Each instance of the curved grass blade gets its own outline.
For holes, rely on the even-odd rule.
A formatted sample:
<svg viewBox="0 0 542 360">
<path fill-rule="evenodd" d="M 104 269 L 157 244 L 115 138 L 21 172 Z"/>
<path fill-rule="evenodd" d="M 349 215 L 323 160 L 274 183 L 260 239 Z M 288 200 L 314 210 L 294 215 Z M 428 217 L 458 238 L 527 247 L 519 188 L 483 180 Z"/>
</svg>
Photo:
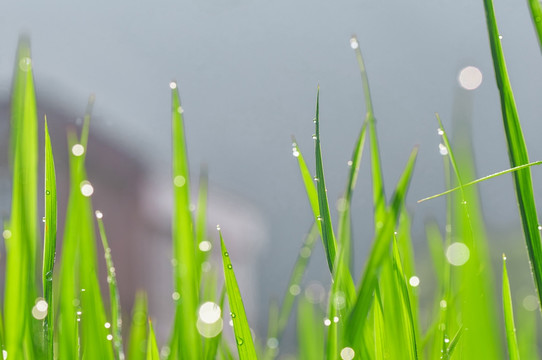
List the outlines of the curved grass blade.
<svg viewBox="0 0 542 360">
<path fill-rule="evenodd" d="M 147 341 L 147 351 L 146 360 L 160 360 L 160 357 L 155 335 L 152 324 L 152 322 L 149 317 L 148 323 L 149 325 L 149 329 Z"/>
<path fill-rule="evenodd" d="M 111 313 L 111 326 L 113 339 L 112 339 L 115 352 L 115 359 L 124 359 L 124 352 L 122 342 L 122 314 L 119 294 L 116 277 L 116 273 L 111 254 L 111 249 L 109 246 L 103 222 L 103 213 L 97 210 L 95 214 L 98 223 L 99 231 L 104 251 L 104 255 L 107 267 L 107 281 L 109 285 Z"/>
<path fill-rule="evenodd" d="M 38 232 L 37 220 L 38 173 L 38 143 L 37 112 L 29 41 L 21 38 L 16 59 L 12 97 L 11 136 L 11 162 L 13 174 L 11 213 L 9 225 L 9 236 L 5 236 L 6 255 L 4 305 L 5 349 L 11 358 L 24 358 L 24 348 L 31 352 L 25 355 L 33 357 L 33 348 L 31 335 L 33 330 L 33 319 L 30 314 L 37 292 L 35 280 Z"/>
<path fill-rule="evenodd" d="M 508 147 L 511 168 L 529 163 L 527 149 L 522 131 L 511 85 L 509 79 L 494 11 L 492 0 L 484 0 L 484 4 L 491 50 L 497 84 L 499 91 L 504 126 Z M 539 299 L 539 303 L 542 302 L 542 246 L 537 214 L 532 185 L 531 173 L 529 167 L 513 173 L 516 194 L 532 271 L 534 278 Z"/>
<path fill-rule="evenodd" d="M 527 0 L 528 2 L 531 16 L 539 42 L 539 45 L 542 51 L 542 6 L 539 0 Z"/>
<path fill-rule="evenodd" d="M 506 338 L 508 346 L 508 351 L 510 360 L 519 360 L 519 349 L 517 340 L 516 335 L 516 331 L 513 312 L 512 299 L 509 280 L 508 275 L 506 264 L 506 257 L 503 253 L 503 279 L 502 285 L 503 307 L 505 324 L 506 334 Z"/>
<path fill-rule="evenodd" d="M 172 178 L 174 197 L 174 204 L 172 225 L 173 243 L 173 253 L 177 265 L 174 272 L 175 286 L 175 291 L 182 295 L 183 301 L 177 301 L 175 321 L 178 332 L 175 336 L 178 340 L 179 358 L 201 357 L 201 342 L 196 327 L 196 316 L 199 299 L 198 283 L 196 265 L 196 248 L 192 216 L 190 210 L 189 170 L 184 130 L 183 113 L 181 106 L 177 84 L 173 81 L 170 85 L 172 100 L 172 144 L 173 148 L 172 165 Z"/>
<path fill-rule="evenodd" d="M 505 170 L 483 177 L 466 183 L 461 186 L 467 187 L 493 178 L 502 175 L 510 173 L 526 168 L 533 166 L 541 165 L 542 161 L 529 162 L 530 163 Z M 453 188 L 438 194 L 418 200 L 417 202 L 419 203 L 439 197 L 445 195 L 449 194 L 458 190 L 460 190 L 460 186 Z"/>
<path fill-rule="evenodd" d="M 385 256 L 388 252 L 394 229 L 399 217 L 400 210 L 404 203 L 409 183 L 412 176 L 414 166 L 417 155 L 418 148 L 416 146 L 412 152 L 394 193 L 387 215 L 384 219 L 383 225 L 377 233 L 369 257 L 365 266 L 356 300 L 348 317 L 346 327 L 346 333 L 350 342 L 352 347 L 359 349 L 364 342 L 363 333 L 363 329 L 371 306 L 372 298 L 378 278 L 378 274 Z"/>
<path fill-rule="evenodd" d="M 222 235 L 219 229 L 219 234 L 221 245 L 223 265 L 226 287 L 233 325 L 239 357 L 240 360 L 250 360 L 257 359 L 256 352 L 240 292 L 230 259 Z"/>
<path fill-rule="evenodd" d="M 145 360 L 145 343 L 148 336 L 147 333 L 147 318 L 148 314 L 147 309 L 147 297 L 145 291 L 137 291 L 135 299 L 132 314 L 128 351 L 128 355 L 127 359 L 140 360 Z"/>
<path fill-rule="evenodd" d="M 57 200 L 55 167 L 48 127 L 47 122 L 45 118 L 45 197 L 44 201 L 45 207 L 45 218 L 44 241 L 43 260 L 42 281 L 44 298 L 48 306 L 47 316 L 44 320 L 44 343 L 46 347 L 47 359 L 53 360 L 54 309 L 53 298 L 53 272 L 56 253 L 57 217 Z"/>
</svg>

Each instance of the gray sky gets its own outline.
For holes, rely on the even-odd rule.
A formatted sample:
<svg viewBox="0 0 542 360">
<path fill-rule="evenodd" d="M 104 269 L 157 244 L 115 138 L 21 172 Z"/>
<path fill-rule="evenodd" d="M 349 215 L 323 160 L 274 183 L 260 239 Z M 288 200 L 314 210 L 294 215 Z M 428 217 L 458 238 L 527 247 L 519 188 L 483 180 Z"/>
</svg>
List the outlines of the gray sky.
<svg viewBox="0 0 542 360">
<path fill-rule="evenodd" d="M 170 80 L 178 81 L 183 104 L 191 165 L 195 175 L 201 163 L 208 164 L 211 185 L 236 194 L 254 205 L 266 221 L 267 243 L 257 271 L 263 281 L 258 299 L 265 310 L 269 296 L 281 296 L 302 237 L 310 225 L 311 215 L 291 147 L 290 135 L 294 134 L 313 169 L 313 121 L 317 83 L 321 86 L 321 134 L 329 197 L 335 202 L 344 188 L 348 161 L 364 115 L 362 88 L 354 54 L 348 43 L 351 34 L 357 34 L 366 61 L 377 120 L 388 197 L 414 145 L 420 144 L 419 157 L 407 203 L 414 215 L 415 243 L 424 244 L 422 224 L 429 216 L 443 217 L 444 209 L 442 200 L 416 205 L 416 200 L 443 190 L 442 170 L 434 112 L 439 112 L 449 130 L 458 71 L 469 64 L 478 67 L 484 75 L 482 86 L 469 93 L 473 102 L 473 138 L 479 177 L 508 167 L 497 88 L 494 79 L 482 1 L 452 0 L 379 1 L 375 0 L 302 1 L 196 0 L 192 1 L 126 2 L 96 1 L 81 3 L 32 1 L 0 6 L 0 96 L 8 96 L 16 45 L 21 31 L 31 35 L 37 92 L 54 105 L 82 114 L 89 93 L 96 93 L 95 121 L 91 130 L 123 146 L 148 166 L 150 177 L 169 177 L 170 157 Z M 540 134 L 541 57 L 525 1 L 495 0 L 495 5 L 502 41 L 531 160 L 542 160 Z M 481 186 L 486 219 L 495 232 L 510 225 L 520 229 L 511 179 L 507 176 Z M 371 198 L 368 161 L 366 157 L 355 195 L 354 219 L 356 235 L 367 244 L 372 232 Z M 326 270 L 320 248 L 311 266 L 313 277 L 325 278 Z M 540 169 L 533 169 L 535 192 L 540 195 Z"/>
</svg>

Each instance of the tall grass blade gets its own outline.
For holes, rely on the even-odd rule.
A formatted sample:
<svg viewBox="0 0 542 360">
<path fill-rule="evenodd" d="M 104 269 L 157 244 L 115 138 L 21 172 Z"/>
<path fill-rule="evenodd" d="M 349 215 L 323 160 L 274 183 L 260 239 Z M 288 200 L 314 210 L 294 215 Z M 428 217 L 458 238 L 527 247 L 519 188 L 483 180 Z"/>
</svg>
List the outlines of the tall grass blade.
<svg viewBox="0 0 542 360">
<path fill-rule="evenodd" d="M 529 163 L 528 153 L 522 131 L 511 85 L 509 79 L 494 11 L 492 0 L 484 0 L 484 4 L 491 50 L 497 84 L 499 90 L 502 113 L 511 168 Z M 514 179 L 516 194 L 532 271 L 540 303 L 542 298 L 542 248 L 540 232 L 538 228 L 538 219 L 533 192 L 530 168 L 514 172 Z"/>
<path fill-rule="evenodd" d="M 239 357 L 240 360 L 250 360 L 257 359 L 256 352 L 240 292 L 228 252 L 224 243 L 221 232 L 219 231 L 221 246 L 225 280 L 228 299 L 233 325 Z"/>
<path fill-rule="evenodd" d="M 389 358 L 389 351 L 386 345 L 386 340 L 385 323 L 383 314 L 382 303 L 380 295 L 379 287 L 377 285 L 375 292 L 374 317 L 374 337 L 375 359 L 379 360 Z"/>
<path fill-rule="evenodd" d="M 13 174 L 12 193 L 12 207 L 8 230 L 10 235 L 5 237 L 6 254 L 5 275 L 4 306 L 5 348 L 11 358 L 33 358 L 31 333 L 33 329 L 33 320 L 31 316 L 31 311 L 37 292 L 35 280 L 38 232 L 37 219 L 38 150 L 37 113 L 29 42 L 25 39 L 20 39 L 16 61 L 12 98 L 11 139 L 11 162 Z M 24 354 L 26 348 L 29 353 Z"/>
<path fill-rule="evenodd" d="M 160 356 L 156 340 L 155 335 L 152 324 L 152 322 L 149 318 L 148 325 L 149 323 L 149 329 L 147 343 L 147 349 L 146 360 L 160 360 Z"/>
<path fill-rule="evenodd" d="M 118 286 L 117 287 L 116 273 L 111 254 L 111 249 L 108 242 L 103 221 L 103 213 L 97 210 L 95 213 L 104 250 L 104 255 L 107 267 L 107 281 L 109 285 L 111 316 L 111 327 L 113 346 L 115 350 L 115 358 L 121 360 L 125 358 L 124 354 L 122 336 L 122 314 Z"/>
<path fill-rule="evenodd" d="M 516 331 L 513 312 L 512 299 L 509 280 L 508 275 L 506 264 L 506 257 L 503 253 L 503 275 L 502 286 L 503 306 L 505 325 L 506 334 L 506 338 L 508 346 L 508 351 L 510 360 L 520 360 L 518 342 L 516 336 Z"/>
<path fill-rule="evenodd" d="M 527 0 L 528 2 L 531 16 L 539 42 L 539 45 L 542 51 L 542 6 L 539 0 Z"/>
<path fill-rule="evenodd" d="M 132 312 L 132 315 L 127 359 L 134 360 L 145 360 L 146 356 L 146 343 L 148 335 L 147 334 L 147 318 L 148 314 L 147 309 L 147 297 L 145 291 L 137 291 Z"/>
<path fill-rule="evenodd" d="M 207 238 L 206 228 L 207 224 L 207 209 L 208 187 L 208 173 L 206 167 L 201 167 L 198 191 L 195 225 L 196 241 L 198 245 L 197 256 L 196 255 L 197 261 L 196 268 L 198 281 L 197 288 L 201 288 L 202 276 L 202 265 L 208 258 L 211 252 L 207 247 L 210 242 Z"/>
<path fill-rule="evenodd" d="M 361 284 L 357 294 L 357 298 L 347 319 L 346 332 L 352 347 L 359 348 L 364 341 L 363 330 L 371 306 L 372 298 L 378 278 L 378 275 L 383 261 L 390 248 L 390 244 L 400 211 L 404 203 L 409 183 L 412 175 L 418 149 L 416 146 L 412 152 L 394 193 L 392 199 L 387 215 L 384 219 L 383 225 L 377 233 L 368 259 L 365 266 L 361 281 Z"/>
<path fill-rule="evenodd" d="M 173 148 L 172 165 L 172 178 L 174 198 L 174 203 L 172 227 L 173 241 L 173 252 L 176 265 L 174 271 L 175 291 L 182 295 L 182 301 L 177 301 L 175 321 L 178 332 L 176 337 L 178 340 L 179 358 L 189 358 L 201 355 L 201 342 L 196 327 L 196 317 L 199 300 L 198 281 L 196 267 L 196 249 L 193 220 L 190 210 L 189 170 L 183 118 L 178 89 L 176 83 L 172 82 L 170 85 L 172 89 L 172 144 Z"/>
<path fill-rule="evenodd" d="M 57 206 L 56 175 L 54 161 L 47 122 L 45 118 L 45 198 L 44 202 L 45 206 L 45 218 L 44 241 L 43 262 L 42 281 L 44 298 L 47 304 L 47 315 L 44 321 L 44 336 L 46 348 L 47 359 L 53 360 L 54 311 L 55 306 L 53 303 L 53 274 L 56 251 L 57 219 Z"/>
<path fill-rule="evenodd" d="M 206 339 L 204 350 L 204 359 L 211 360 L 216 359 L 218 351 L 222 338 L 222 330 L 219 334 L 209 339 Z M 227 288 L 223 287 L 218 304 L 220 309 L 224 309 L 224 305 L 226 293 L 226 289 Z M 223 323 L 223 311 L 222 314 L 222 319 L 218 320 Z"/>
<path fill-rule="evenodd" d="M 324 360 L 324 350 L 323 346 L 324 342 L 324 325 L 321 316 L 315 312 L 315 308 L 313 304 L 308 301 L 305 297 L 301 297 L 299 302 L 297 328 L 299 351 L 299 360 Z"/>
</svg>

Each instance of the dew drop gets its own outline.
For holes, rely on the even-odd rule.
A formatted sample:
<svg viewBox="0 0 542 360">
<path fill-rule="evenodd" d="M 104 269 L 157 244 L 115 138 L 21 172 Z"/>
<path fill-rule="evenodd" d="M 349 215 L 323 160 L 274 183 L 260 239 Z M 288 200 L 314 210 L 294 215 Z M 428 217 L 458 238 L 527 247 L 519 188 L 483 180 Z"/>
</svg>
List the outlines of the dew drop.
<svg viewBox="0 0 542 360">
<path fill-rule="evenodd" d="M 228 252 L 224 252 L 224 256 L 229 257 L 229 253 Z"/>
<path fill-rule="evenodd" d="M 326 318 L 325 320 L 324 318 L 324 325 L 327 327 L 331 325 L 331 320 Z"/>
<path fill-rule="evenodd" d="M 444 135 L 444 131 L 440 128 L 438 128 L 437 131 L 438 135 L 440 136 Z"/>
<path fill-rule="evenodd" d="M 300 154 L 296 147 L 295 146 L 292 150 L 292 155 L 295 157 L 299 157 Z"/>
<path fill-rule="evenodd" d="M 80 186 L 80 190 L 83 196 L 88 197 L 89 197 L 93 194 L 94 190 L 94 189 L 91 183 L 85 180 L 86 181 L 81 182 Z"/>
<path fill-rule="evenodd" d="M 113 339 L 113 335 L 109 334 L 108 334 L 106 338 L 107 338 L 107 340 L 111 341 Z"/>
<path fill-rule="evenodd" d="M 71 150 L 73 155 L 77 157 L 78 157 L 84 154 L 85 150 L 84 146 L 80 144 L 77 144 L 73 145 Z"/>
<path fill-rule="evenodd" d="M 171 89 L 176 89 L 177 87 L 177 83 L 175 82 L 170 82 L 170 83 L 169 85 Z"/>
<path fill-rule="evenodd" d="M 313 134 L 312 137 L 313 140 L 316 140 L 317 138 L 316 134 Z"/>
<path fill-rule="evenodd" d="M 31 70 L 32 68 L 32 62 L 31 58 L 27 57 L 23 57 L 19 62 L 19 67 L 22 71 L 26 72 Z"/>
<path fill-rule="evenodd" d="M 350 347 L 346 347 L 341 350 L 340 355 L 342 360 L 352 360 L 355 356 L 355 351 Z"/>
<path fill-rule="evenodd" d="M 353 163 L 350 159 L 347 163 L 347 164 L 350 168 L 353 164 Z"/>
<path fill-rule="evenodd" d="M 317 121 L 316 117 L 314 118 L 313 119 L 313 123 L 316 123 Z"/>
<path fill-rule="evenodd" d="M 227 267 L 228 269 L 232 269 L 232 264 L 228 264 Z"/>
<path fill-rule="evenodd" d="M 220 225 L 217 224 L 216 228 L 219 232 L 221 229 Z"/>
<path fill-rule="evenodd" d="M 353 50 L 354 48 L 354 50 L 359 48 L 359 44 L 357 38 L 353 36 L 354 37 L 351 37 L 350 41 L 350 45 Z"/>
<path fill-rule="evenodd" d="M 42 220 L 43 223 L 47 222 L 46 221 L 46 217 L 43 217 Z"/>
<path fill-rule="evenodd" d="M 103 217 L 103 213 L 101 211 L 97 210 L 96 209 L 95 214 L 96 218 L 98 219 L 102 219 Z"/>
<path fill-rule="evenodd" d="M 296 284 L 294 284 L 290 286 L 289 291 L 291 295 L 296 296 L 300 294 L 301 290 L 300 286 Z"/>
<path fill-rule="evenodd" d="M 542 230 L 542 225 L 539 225 L 538 228 L 538 230 Z"/>
<path fill-rule="evenodd" d="M 236 318 L 236 314 L 232 312 L 230 312 L 230 315 L 232 319 L 235 318 Z"/>
<path fill-rule="evenodd" d="M 237 344 L 240 346 L 244 344 L 244 340 L 241 338 L 237 338 Z"/>
<path fill-rule="evenodd" d="M 176 301 L 180 299 L 180 294 L 177 292 L 173 292 L 172 294 L 172 298 L 175 302 Z"/>
<path fill-rule="evenodd" d="M 12 234 L 10 230 L 6 229 L 7 230 L 4 230 L 2 234 L 4 239 L 6 239 L 6 240 L 10 238 L 11 238 Z"/>
<path fill-rule="evenodd" d="M 267 340 L 267 347 L 271 349 L 276 349 L 278 347 L 279 343 L 278 339 L 273 337 L 272 337 Z"/>
<path fill-rule="evenodd" d="M 499 39 L 502 40 L 503 38 L 503 36 L 501 35 L 499 35 Z"/>
<path fill-rule="evenodd" d="M 46 195 L 50 195 L 50 191 L 48 190 L 46 190 Z"/>
<path fill-rule="evenodd" d="M 443 156 L 444 156 L 448 155 L 448 151 L 447 147 L 444 144 L 440 143 L 439 146 L 439 153 Z"/>
<path fill-rule="evenodd" d="M 409 280 L 409 284 L 413 287 L 418 287 L 420 283 L 420 281 L 419 277 L 415 276 L 412 276 Z"/>
</svg>

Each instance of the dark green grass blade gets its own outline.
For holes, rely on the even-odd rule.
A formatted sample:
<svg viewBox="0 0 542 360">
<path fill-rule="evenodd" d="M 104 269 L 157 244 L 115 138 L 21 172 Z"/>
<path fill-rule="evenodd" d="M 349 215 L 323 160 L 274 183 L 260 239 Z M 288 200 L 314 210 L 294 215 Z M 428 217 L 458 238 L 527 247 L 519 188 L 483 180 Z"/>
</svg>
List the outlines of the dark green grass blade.
<svg viewBox="0 0 542 360">
<path fill-rule="evenodd" d="M 128 353 L 127 359 L 134 360 L 145 360 L 146 352 L 147 330 L 147 297 L 145 291 L 138 291 L 136 294 L 135 300 L 132 312 Z"/>
<path fill-rule="evenodd" d="M 48 310 L 46 318 L 44 320 L 44 331 L 47 354 L 47 359 L 53 359 L 54 310 L 53 297 L 53 271 L 56 253 L 57 217 L 57 203 L 56 180 L 54 161 L 49 133 L 48 131 L 47 120 L 45 120 L 45 198 L 44 202 L 45 206 L 45 218 L 44 241 L 43 262 L 42 281 L 44 298 L 48 305 Z"/>
<path fill-rule="evenodd" d="M 104 255 L 107 267 L 107 281 L 109 285 L 111 314 L 111 330 L 113 345 L 115 352 L 115 359 L 124 359 L 124 354 L 122 336 L 122 313 L 120 304 L 120 300 L 116 277 L 116 273 L 112 258 L 111 251 L 107 238 L 103 221 L 103 215 L 100 211 L 96 211 L 95 213 L 104 250 Z"/>
<path fill-rule="evenodd" d="M 152 322 L 149 318 L 148 325 L 149 323 L 149 329 L 147 343 L 147 349 L 146 360 L 160 360 L 160 357 L 155 335 L 152 324 Z"/>
<path fill-rule="evenodd" d="M 319 112 L 319 89 L 318 87 L 316 105 L 315 128 L 315 148 L 316 170 L 316 185 L 318 197 L 319 213 L 317 220 L 321 222 L 322 239 L 327 260 L 330 271 L 332 274 L 337 248 L 336 241 L 332 226 L 327 194 L 323 169 L 322 156 L 320 142 L 320 133 L 319 129 L 320 125 Z"/>
<path fill-rule="evenodd" d="M 362 80 L 366 110 L 366 122 L 369 128 L 370 149 L 371 161 L 371 170 L 373 185 L 373 194 L 374 216 L 375 225 L 377 229 L 382 226 L 386 212 L 386 206 L 384 186 L 380 155 L 376 130 L 376 120 L 374 114 L 367 72 L 357 38 L 353 36 L 350 41 L 355 51 Z"/>
<path fill-rule="evenodd" d="M 219 231 L 226 287 L 233 325 L 239 357 L 240 360 L 248 360 L 257 359 L 256 352 L 250 329 L 246 315 L 241 295 L 229 256 L 229 254 L 224 243 L 221 232 Z"/>
<path fill-rule="evenodd" d="M 402 332 L 408 340 L 409 354 L 409 359 L 418 359 L 418 349 L 416 333 L 416 327 L 412 310 L 409 291 L 407 283 L 407 279 L 403 270 L 403 267 L 396 239 L 394 236 L 393 245 L 393 261 L 395 277 L 397 286 L 400 290 L 400 305 L 403 323 L 402 326 Z"/>
<path fill-rule="evenodd" d="M 534 27 L 539 41 L 539 45 L 542 51 L 542 6 L 539 0 L 527 0 L 528 2 L 531 15 Z"/>
<path fill-rule="evenodd" d="M 297 329 L 299 348 L 299 360 L 318 360 L 323 359 L 324 350 L 323 346 L 324 342 L 324 326 L 321 316 L 312 304 L 304 297 L 301 297 L 299 303 Z"/>
<path fill-rule="evenodd" d="M 171 83 L 172 91 L 172 138 L 173 154 L 172 161 L 173 165 L 172 176 L 174 195 L 173 221 L 172 225 L 174 258 L 177 265 L 174 272 L 175 290 L 182 295 L 182 301 L 177 302 L 175 322 L 178 330 L 178 345 L 180 358 L 189 358 L 201 355 L 201 342 L 196 327 L 196 318 L 199 296 L 196 266 L 196 248 L 192 216 L 190 210 L 189 169 L 182 111 L 179 95 L 176 83 Z"/>
<path fill-rule="evenodd" d="M 517 171 L 526 168 L 533 166 L 541 165 L 542 161 L 536 161 L 530 163 L 505 170 L 483 177 L 473 181 L 468 182 L 462 185 L 463 187 L 467 187 L 493 178 L 502 175 Z M 449 194 L 455 191 L 460 190 L 460 186 L 453 188 L 438 194 L 431 196 L 427 197 L 417 201 L 419 203 L 439 197 L 445 195 Z"/>
<path fill-rule="evenodd" d="M 418 149 L 416 147 L 412 152 L 394 193 L 389 210 L 382 227 L 376 234 L 374 243 L 363 273 L 356 301 L 347 320 L 346 332 L 352 347 L 359 349 L 363 341 L 363 327 L 366 321 L 370 308 L 375 287 L 377 283 L 378 275 L 382 262 L 389 250 L 395 226 L 397 222 L 400 210 L 404 203 L 408 187 L 413 171 Z"/>
<path fill-rule="evenodd" d="M 38 180 L 38 152 L 37 113 L 29 43 L 23 39 L 19 44 L 14 77 L 12 100 L 11 137 L 11 162 L 13 174 L 11 215 L 9 228 L 10 234 L 5 240 L 6 252 L 5 275 L 4 308 L 5 346 L 9 356 L 13 358 L 23 358 L 22 352 L 24 348 L 32 350 L 32 344 L 29 336 L 33 325 L 31 310 L 37 293 L 36 284 L 36 263 L 38 232 L 37 188 Z"/>
<path fill-rule="evenodd" d="M 511 168 L 529 163 L 527 150 L 522 131 L 511 85 L 509 79 L 496 21 L 492 0 L 484 0 L 487 24 L 496 80 L 500 95 L 501 107 Z M 530 168 L 514 172 L 514 180 L 519 209 L 521 216 L 526 243 L 540 304 L 542 297 L 542 249 L 540 232 L 538 228 L 538 219 L 533 192 Z"/>
<path fill-rule="evenodd" d="M 506 334 L 506 338 L 508 346 L 508 351 L 510 360 L 519 360 L 519 349 L 517 340 L 516 335 L 516 331 L 513 312 L 512 299 L 509 280 L 508 275 L 506 264 L 506 257 L 503 253 L 503 279 L 502 285 L 503 307 Z"/>
</svg>

